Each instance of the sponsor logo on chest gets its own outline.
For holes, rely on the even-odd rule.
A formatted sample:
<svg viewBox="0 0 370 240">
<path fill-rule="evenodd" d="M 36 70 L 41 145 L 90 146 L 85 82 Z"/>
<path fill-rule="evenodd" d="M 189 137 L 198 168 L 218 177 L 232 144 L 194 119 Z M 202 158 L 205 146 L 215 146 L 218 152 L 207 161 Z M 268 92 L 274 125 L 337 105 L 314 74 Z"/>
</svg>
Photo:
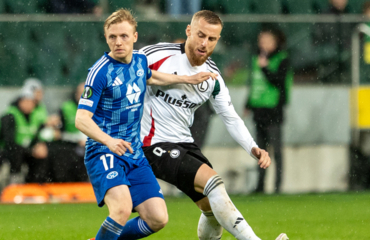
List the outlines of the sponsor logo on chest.
<svg viewBox="0 0 370 240">
<path fill-rule="evenodd" d="M 156 97 L 163 99 L 165 102 L 171 105 L 178 107 L 191 109 L 197 106 L 200 106 L 201 104 L 194 103 L 190 101 L 186 100 L 187 98 L 186 94 L 182 95 L 180 100 L 160 90 L 158 90 L 156 94 Z"/>
</svg>

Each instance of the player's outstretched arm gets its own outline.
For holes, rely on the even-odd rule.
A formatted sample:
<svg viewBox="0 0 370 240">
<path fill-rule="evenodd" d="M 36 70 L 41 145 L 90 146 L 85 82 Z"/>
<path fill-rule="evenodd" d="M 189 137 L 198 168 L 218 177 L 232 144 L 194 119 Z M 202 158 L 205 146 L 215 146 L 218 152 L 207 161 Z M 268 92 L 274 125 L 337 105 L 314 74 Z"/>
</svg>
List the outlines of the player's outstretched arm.
<svg viewBox="0 0 370 240">
<path fill-rule="evenodd" d="M 151 78 L 147 80 L 147 84 L 150 85 L 157 85 L 161 86 L 175 84 L 193 84 L 195 85 L 200 83 L 209 79 L 209 78 L 216 79 L 217 75 L 217 74 L 209 72 L 201 72 L 197 74 L 190 76 L 182 76 L 173 74 L 169 74 L 156 71 L 152 71 L 152 76 Z"/>
<path fill-rule="evenodd" d="M 131 147 L 131 143 L 125 141 L 121 139 L 115 139 L 109 136 L 108 134 L 104 133 L 92 119 L 93 113 L 87 110 L 82 109 L 78 109 L 76 115 L 75 124 L 76 128 L 82 132 L 89 137 L 107 146 L 112 152 L 117 154 L 120 156 L 125 153 L 127 149 L 132 153 L 134 152 Z"/>
</svg>

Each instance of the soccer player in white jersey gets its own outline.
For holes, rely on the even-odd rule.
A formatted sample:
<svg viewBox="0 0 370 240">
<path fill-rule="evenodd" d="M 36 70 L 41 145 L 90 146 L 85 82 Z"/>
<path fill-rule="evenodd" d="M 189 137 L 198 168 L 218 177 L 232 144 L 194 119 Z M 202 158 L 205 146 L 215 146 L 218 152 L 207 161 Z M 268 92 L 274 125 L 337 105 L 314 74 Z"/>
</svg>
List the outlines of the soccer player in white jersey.
<svg viewBox="0 0 370 240">
<path fill-rule="evenodd" d="M 213 167 L 194 142 L 189 129 L 192 124 L 195 110 L 209 99 L 216 112 L 222 119 L 232 137 L 253 157 L 258 160 L 260 168 L 266 168 L 271 164 L 271 159 L 266 151 L 258 147 L 241 119 L 234 110 L 227 88 L 216 65 L 209 57 L 212 53 L 220 37 L 223 24 L 219 16 L 210 11 L 204 10 L 194 14 L 191 23 L 186 29 L 187 41 L 183 44 L 161 43 L 145 47 L 140 50 L 147 56 L 150 68 L 161 72 L 179 75 L 190 75 L 203 71 L 215 72 L 219 74 L 217 81 L 205 81 L 197 85 L 148 86 L 145 98 L 146 103 L 142 120 L 141 136 L 144 152 L 151 165 L 156 177 L 174 185 L 188 195 L 202 211 L 198 226 L 198 239 L 220 239 L 223 227 L 239 240 L 255 240 L 259 239 L 230 199 L 225 189 L 223 181 L 212 168 Z M 280 234 L 277 239 L 288 239 L 286 234 Z"/>
<path fill-rule="evenodd" d="M 121 8 L 107 18 L 104 25 L 104 32 L 110 51 L 105 53 L 90 69 L 85 85 L 85 90 L 80 99 L 76 116 L 76 127 L 89 137 L 86 144 L 85 165 L 99 206 L 108 205 L 109 215 L 103 223 L 96 236 L 96 240 L 116 240 L 120 239 L 131 240 L 143 238 L 163 228 L 167 222 L 167 211 L 161 190 L 141 147 L 140 134 L 140 121 L 142 116 L 146 86 L 151 84 L 164 85 L 177 83 L 200 82 L 214 76 L 210 73 L 201 73 L 194 77 L 178 76 L 174 79 L 173 75 L 150 71 L 146 56 L 133 50 L 134 44 L 137 40 L 138 35 L 136 31 L 137 23 L 130 11 Z M 128 220 L 132 210 L 139 212 L 139 217 Z"/>
</svg>

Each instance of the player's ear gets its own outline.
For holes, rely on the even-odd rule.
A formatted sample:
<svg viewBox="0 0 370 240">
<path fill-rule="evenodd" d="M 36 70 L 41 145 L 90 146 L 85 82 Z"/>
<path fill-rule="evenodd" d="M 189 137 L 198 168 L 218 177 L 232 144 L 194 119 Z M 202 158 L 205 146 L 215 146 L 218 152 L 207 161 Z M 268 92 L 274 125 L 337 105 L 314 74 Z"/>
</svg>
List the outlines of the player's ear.
<svg viewBox="0 0 370 240">
<path fill-rule="evenodd" d="M 189 37 L 191 34 L 191 25 L 189 25 L 191 24 L 187 25 L 186 31 L 186 35 Z"/>
<path fill-rule="evenodd" d="M 138 39 L 138 32 L 135 32 L 134 35 L 134 43 L 136 43 Z"/>
</svg>

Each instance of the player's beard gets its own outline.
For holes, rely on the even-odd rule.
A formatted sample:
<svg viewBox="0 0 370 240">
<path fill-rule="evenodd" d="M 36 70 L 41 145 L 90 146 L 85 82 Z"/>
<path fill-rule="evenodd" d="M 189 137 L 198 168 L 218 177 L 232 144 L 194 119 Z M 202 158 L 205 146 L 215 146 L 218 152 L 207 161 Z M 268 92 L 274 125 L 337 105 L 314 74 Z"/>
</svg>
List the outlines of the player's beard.
<svg viewBox="0 0 370 240">
<path fill-rule="evenodd" d="M 189 45 L 189 51 L 190 61 L 191 63 L 197 65 L 195 66 L 199 66 L 205 63 L 205 62 L 208 58 L 208 57 L 212 55 L 213 51 L 209 52 L 204 56 L 197 56 L 195 52 L 196 50 L 196 48 L 190 44 Z"/>
</svg>

